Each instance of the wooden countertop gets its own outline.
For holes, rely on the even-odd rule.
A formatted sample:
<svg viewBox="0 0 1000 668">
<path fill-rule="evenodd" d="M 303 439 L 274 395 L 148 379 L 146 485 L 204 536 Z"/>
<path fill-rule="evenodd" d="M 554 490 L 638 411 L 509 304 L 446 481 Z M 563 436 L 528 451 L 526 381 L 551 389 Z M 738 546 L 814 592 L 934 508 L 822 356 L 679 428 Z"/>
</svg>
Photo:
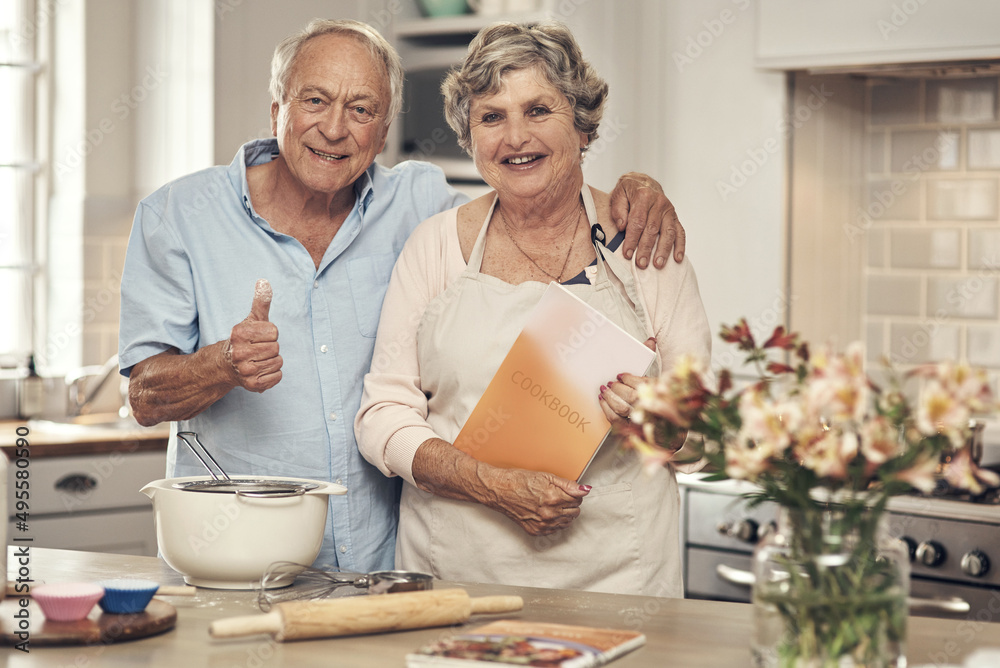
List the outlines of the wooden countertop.
<svg viewBox="0 0 1000 668">
<path fill-rule="evenodd" d="M 168 422 L 148 429 L 137 425 L 133 428 L 123 428 L 46 423 L 36 425 L 30 421 L 0 421 L 0 449 L 12 460 L 18 438 L 24 437 L 30 445 L 30 452 L 32 458 L 76 456 L 114 452 L 138 452 L 166 450 L 170 427 Z"/>
<path fill-rule="evenodd" d="M 253 592 L 200 589 L 195 596 L 167 598 L 179 611 L 175 629 L 154 637 L 103 646 L 37 647 L 17 656 L 17 666 L 124 665 L 156 668 L 234 666 L 403 666 L 406 653 L 462 627 L 428 629 L 364 636 L 277 643 L 265 635 L 233 640 L 213 640 L 208 634 L 209 623 L 217 618 L 258 613 Z M 750 665 L 749 641 L 752 625 L 752 607 L 746 604 L 588 593 L 575 591 L 479 585 L 467 585 L 470 595 L 515 594 L 522 596 L 526 605 L 521 612 L 503 617 L 641 630 L 647 637 L 647 645 L 611 663 L 622 668 L 660 668 L 665 665 L 689 668 L 717 668 Z M 163 584 L 183 584 L 182 578 L 158 558 L 34 548 L 30 550 L 30 576 L 37 581 L 95 581 L 127 573 L 133 577 L 154 579 Z M 910 617 L 908 654 L 910 666 L 959 664 L 977 647 L 1000 647 L 1000 624 Z M 492 616 L 476 616 L 466 627 L 482 624 Z M 15 574 L 17 565 L 8 558 L 8 571 Z M 438 589 L 454 583 L 435 583 Z"/>
</svg>

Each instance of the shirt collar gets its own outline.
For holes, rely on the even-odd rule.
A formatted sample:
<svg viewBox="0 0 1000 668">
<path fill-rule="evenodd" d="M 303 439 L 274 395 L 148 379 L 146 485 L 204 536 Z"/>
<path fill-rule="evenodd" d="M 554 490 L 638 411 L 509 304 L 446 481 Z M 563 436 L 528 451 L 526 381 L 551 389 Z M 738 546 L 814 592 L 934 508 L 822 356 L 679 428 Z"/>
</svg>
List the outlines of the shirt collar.
<svg viewBox="0 0 1000 668">
<path fill-rule="evenodd" d="M 244 209 L 256 220 L 260 218 L 254 210 L 251 200 L 247 176 L 248 167 L 266 163 L 276 158 L 278 154 L 278 146 L 276 138 L 255 139 L 241 146 L 228 170 L 230 179 L 234 187 L 239 189 Z"/>
<path fill-rule="evenodd" d="M 272 138 L 252 140 L 241 146 L 229 168 L 229 175 L 234 187 L 239 188 L 244 209 L 253 217 L 260 218 L 253 209 L 247 177 L 247 168 L 268 162 L 276 158 L 279 154 L 277 139 Z M 374 161 L 355 182 L 353 186 L 359 205 L 359 212 L 363 218 L 374 197 L 374 179 L 376 171 L 376 166 Z"/>
<path fill-rule="evenodd" d="M 355 191 L 359 205 L 359 211 L 363 222 L 364 216 L 374 197 L 374 187 L 375 163 L 373 162 L 359 178 L 355 181 L 354 186 Z"/>
</svg>

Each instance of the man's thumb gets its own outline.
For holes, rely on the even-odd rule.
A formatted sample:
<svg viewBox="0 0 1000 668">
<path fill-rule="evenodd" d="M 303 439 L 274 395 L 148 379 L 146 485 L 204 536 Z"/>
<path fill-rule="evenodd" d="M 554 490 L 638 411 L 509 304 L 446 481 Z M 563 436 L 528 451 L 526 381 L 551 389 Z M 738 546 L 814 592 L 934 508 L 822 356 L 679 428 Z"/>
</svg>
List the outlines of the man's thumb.
<svg viewBox="0 0 1000 668">
<path fill-rule="evenodd" d="M 254 296 L 249 319 L 262 322 L 268 321 L 270 305 L 272 300 L 272 289 L 267 279 L 260 279 L 256 282 Z"/>
</svg>

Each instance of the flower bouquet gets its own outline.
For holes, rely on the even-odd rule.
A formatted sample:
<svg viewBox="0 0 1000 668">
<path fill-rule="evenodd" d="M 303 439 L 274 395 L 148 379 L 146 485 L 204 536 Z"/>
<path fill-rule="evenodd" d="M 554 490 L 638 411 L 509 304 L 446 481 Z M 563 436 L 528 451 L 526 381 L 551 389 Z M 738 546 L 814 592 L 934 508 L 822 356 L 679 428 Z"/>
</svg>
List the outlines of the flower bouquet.
<svg viewBox="0 0 1000 668">
<path fill-rule="evenodd" d="M 745 319 L 735 326 L 722 328 L 721 338 L 741 350 L 758 377 L 737 390 L 729 370 L 721 370 L 714 382 L 702 362 L 682 357 L 672 371 L 640 388 L 629 443 L 652 465 L 662 465 L 676 457 L 671 445 L 683 441 L 710 465 L 709 480 L 738 479 L 754 482 L 756 490 L 748 495 L 750 504 L 772 502 L 779 507 L 779 527 L 756 549 L 754 568 L 755 637 L 752 650 L 758 666 L 900 666 L 905 636 L 909 557 L 905 547 L 880 529 L 889 497 L 917 490 L 929 492 L 943 481 L 976 494 L 1000 482 L 994 473 L 978 468 L 967 445 L 976 415 L 998 408 L 985 374 L 966 365 L 946 363 L 922 366 L 900 376 L 886 363 L 885 381 L 879 385 L 865 372 L 862 346 L 853 343 L 842 355 L 825 348 L 814 351 L 795 334 L 778 327 L 762 345 L 756 342 Z M 905 380 L 920 381 L 919 399 L 913 403 L 902 390 Z M 950 460 L 941 471 L 942 455 Z"/>
</svg>

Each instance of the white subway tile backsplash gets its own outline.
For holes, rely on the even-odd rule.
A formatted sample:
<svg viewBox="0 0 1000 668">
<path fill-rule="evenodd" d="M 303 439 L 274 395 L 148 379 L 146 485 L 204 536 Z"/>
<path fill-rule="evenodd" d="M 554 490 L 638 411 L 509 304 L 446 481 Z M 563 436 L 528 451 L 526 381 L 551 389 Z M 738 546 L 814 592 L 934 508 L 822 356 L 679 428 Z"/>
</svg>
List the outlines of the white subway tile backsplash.
<svg viewBox="0 0 1000 668">
<path fill-rule="evenodd" d="M 919 230 L 909 229 L 892 230 L 891 237 L 891 266 L 895 268 L 930 269 L 958 269 L 961 262 L 960 253 L 961 237 L 958 229 Z"/>
<path fill-rule="evenodd" d="M 928 79 L 926 85 L 927 121 L 932 122 L 955 123 L 971 123 L 990 122 L 996 120 L 997 85 L 998 77 Z"/>
<path fill-rule="evenodd" d="M 883 340 L 884 325 L 882 321 L 875 321 L 866 323 L 866 341 L 865 345 L 866 359 L 869 361 L 876 361 L 880 359 L 883 354 L 885 354 Z"/>
<path fill-rule="evenodd" d="M 868 276 L 867 281 L 867 313 L 871 315 L 889 315 L 916 316 L 920 314 L 921 300 L 921 293 L 920 278 L 916 276 Z"/>
<path fill-rule="evenodd" d="M 869 117 L 865 163 L 869 186 L 862 207 L 872 226 L 867 229 L 865 336 L 868 360 L 875 362 L 883 352 L 901 366 L 964 357 L 972 364 L 989 367 L 995 378 L 1000 376 L 1000 173 L 1000 116 L 1000 76 L 968 78 L 928 78 L 873 84 L 869 88 Z"/>
<path fill-rule="evenodd" d="M 920 122 L 920 91 L 921 81 L 913 79 L 872 86 L 870 90 L 870 121 L 872 125 L 906 124 Z"/>
<path fill-rule="evenodd" d="M 890 333 L 890 354 L 894 363 L 898 365 L 920 364 L 943 359 L 957 359 L 960 352 L 960 327 L 953 325 L 946 325 L 931 323 L 911 324 L 907 323 L 891 324 Z"/>
<path fill-rule="evenodd" d="M 989 229 L 973 229 L 969 231 L 968 265 L 970 269 L 986 269 L 995 272 L 1000 265 L 1000 229 L 991 228 Z"/>
<path fill-rule="evenodd" d="M 928 218 L 932 220 L 996 220 L 998 215 L 998 181 L 994 178 L 975 178 L 971 179 L 928 179 L 927 184 L 927 198 Z"/>
<path fill-rule="evenodd" d="M 98 323 L 112 325 L 117 325 L 120 308 L 120 291 L 117 285 L 110 284 L 93 288 L 84 289 L 84 302 L 83 319 L 85 323 Z"/>
<path fill-rule="evenodd" d="M 868 231 L 865 237 L 867 244 L 867 266 L 871 268 L 882 268 L 886 266 L 885 258 L 887 233 L 885 229 L 873 228 Z"/>
<path fill-rule="evenodd" d="M 921 213 L 921 184 L 919 180 L 901 177 L 894 179 L 885 179 L 873 180 L 868 183 L 866 212 L 873 220 L 893 220 L 916 221 L 920 219 Z"/>
<path fill-rule="evenodd" d="M 891 153 L 890 170 L 895 173 L 904 173 L 913 175 L 929 171 L 946 171 L 958 169 L 960 137 L 959 133 L 953 130 L 908 130 L 891 132 Z"/>
<path fill-rule="evenodd" d="M 1000 129 L 985 129 L 973 130 L 969 129 L 968 134 L 968 169 L 1000 169 Z"/>
<path fill-rule="evenodd" d="M 933 277 L 928 279 L 928 313 L 941 316 L 986 319 L 996 319 L 998 315 L 997 294 L 997 278 L 974 274 L 966 277 L 954 278 Z"/>
<path fill-rule="evenodd" d="M 969 326 L 967 333 L 967 358 L 969 363 L 976 366 L 1000 367 L 1000 327 L 992 326 L 988 327 L 978 326 Z"/>
</svg>

